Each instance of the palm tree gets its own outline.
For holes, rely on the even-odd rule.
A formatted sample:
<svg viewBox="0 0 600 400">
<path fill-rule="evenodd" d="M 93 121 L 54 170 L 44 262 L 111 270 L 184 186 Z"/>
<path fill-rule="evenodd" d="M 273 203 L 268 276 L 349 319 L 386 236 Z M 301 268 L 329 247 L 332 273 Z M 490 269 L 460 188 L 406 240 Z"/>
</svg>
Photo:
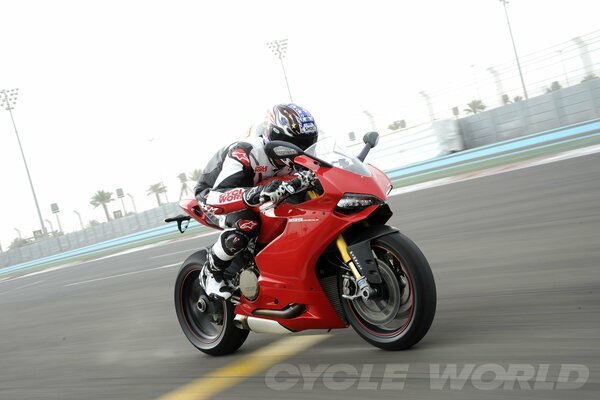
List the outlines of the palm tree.
<svg viewBox="0 0 600 400">
<path fill-rule="evenodd" d="M 189 180 L 196 182 L 199 180 L 203 172 L 203 170 L 199 169 L 195 169 L 192 173 L 189 178 Z"/>
<path fill-rule="evenodd" d="M 28 244 L 29 242 L 29 240 L 21 238 L 15 238 L 11 243 L 9 246 L 9 250 L 10 250 L 22 247 Z"/>
<path fill-rule="evenodd" d="M 550 93 L 557 90 L 561 89 L 562 87 L 558 81 L 553 81 L 550 87 L 546 88 L 546 93 Z"/>
<path fill-rule="evenodd" d="M 181 187 L 180 194 L 180 200 L 182 199 L 184 194 L 187 195 L 189 192 L 189 188 L 187 184 L 188 179 L 186 174 L 185 173 L 181 173 L 176 177 L 178 177 L 182 185 Z"/>
<path fill-rule="evenodd" d="M 106 192 L 100 189 L 91 199 L 90 204 L 96 208 L 102 204 L 107 220 L 110 221 L 110 218 L 107 205 L 110 202 L 116 200 L 112 198 L 112 192 Z"/>
<path fill-rule="evenodd" d="M 581 82 L 586 82 L 595 79 L 599 79 L 597 78 L 599 77 L 592 73 L 585 76 Z"/>
<path fill-rule="evenodd" d="M 480 100 L 473 100 L 467 104 L 468 109 L 467 107 L 464 111 L 471 114 L 475 114 L 482 111 L 486 109 L 488 107 Z"/>
<path fill-rule="evenodd" d="M 153 194 L 157 197 L 156 198 L 159 208 L 162 204 L 162 203 L 160 199 L 160 194 L 168 192 L 167 191 L 167 189 L 163 183 L 161 182 L 162 183 L 157 183 L 150 186 L 147 190 L 147 195 L 149 196 Z"/>
<path fill-rule="evenodd" d="M 389 125 L 388 124 L 388 129 L 391 130 L 395 130 L 402 129 L 406 127 L 405 121 L 403 120 L 398 120 L 396 121 L 395 121 Z"/>
<path fill-rule="evenodd" d="M 523 100 L 523 97 L 521 96 L 516 96 L 513 98 L 513 102 L 515 102 L 515 103 Z"/>
</svg>

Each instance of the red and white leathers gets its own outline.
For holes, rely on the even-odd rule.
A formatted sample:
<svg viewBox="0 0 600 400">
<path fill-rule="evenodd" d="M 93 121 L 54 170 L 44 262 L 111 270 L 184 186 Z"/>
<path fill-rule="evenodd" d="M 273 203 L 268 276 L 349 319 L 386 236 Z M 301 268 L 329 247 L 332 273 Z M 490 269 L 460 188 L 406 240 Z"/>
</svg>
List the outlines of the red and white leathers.
<svg viewBox="0 0 600 400">
<path fill-rule="evenodd" d="M 289 175 L 294 171 L 286 165 L 276 166 L 273 161 L 268 158 L 264 151 L 264 141 L 262 137 L 256 137 L 234 143 L 220 150 L 208 163 L 195 188 L 196 197 L 200 197 L 202 205 L 206 212 L 218 215 L 239 211 L 248 208 L 242 196 L 247 190 L 266 178 L 277 176 Z"/>
<path fill-rule="evenodd" d="M 216 243 L 212 246 L 209 256 L 210 263 L 209 267 L 215 276 L 223 271 L 228 266 L 235 255 L 247 247 L 251 240 L 257 237 L 260 230 L 260 220 L 257 214 L 251 210 L 244 198 L 244 194 L 251 189 L 259 182 L 267 178 L 293 174 L 293 169 L 284 164 L 280 167 L 267 157 L 264 150 L 264 141 L 262 137 L 256 137 L 234 143 L 220 150 L 208 163 L 195 188 L 195 194 L 208 219 L 224 229 Z"/>
</svg>

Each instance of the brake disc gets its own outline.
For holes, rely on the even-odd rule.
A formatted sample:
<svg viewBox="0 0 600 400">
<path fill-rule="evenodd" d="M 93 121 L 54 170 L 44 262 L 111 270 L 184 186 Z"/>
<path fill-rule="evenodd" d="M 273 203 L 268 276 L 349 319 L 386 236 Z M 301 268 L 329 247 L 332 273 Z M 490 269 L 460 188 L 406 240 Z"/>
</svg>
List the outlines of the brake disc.
<svg viewBox="0 0 600 400">
<path fill-rule="evenodd" d="M 380 260 L 376 260 L 382 280 L 381 284 L 382 288 L 380 295 L 365 301 L 362 297 L 358 298 L 353 301 L 354 308 L 361 318 L 367 322 L 374 325 L 384 325 L 394 320 L 398 314 L 402 304 L 402 291 L 399 283 L 394 273 L 388 265 Z"/>
</svg>

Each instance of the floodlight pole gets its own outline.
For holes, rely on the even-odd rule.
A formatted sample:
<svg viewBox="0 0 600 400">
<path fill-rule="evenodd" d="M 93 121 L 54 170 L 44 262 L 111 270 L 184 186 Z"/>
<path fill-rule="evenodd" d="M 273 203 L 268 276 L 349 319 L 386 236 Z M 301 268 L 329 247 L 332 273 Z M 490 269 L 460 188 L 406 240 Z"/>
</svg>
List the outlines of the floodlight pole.
<svg viewBox="0 0 600 400">
<path fill-rule="evenodd" d="M 47 236 L 48 234 L 42 216 L 37 198 L 31 177 L 23 149 L 12 112 L 13 107 L 16 103 L 16 101 L 18 94 L 18 89 L 13 89 L 9 91 L 7 90 L 0 90 L 0 93 L 3 97 L 2 101 L 2 105 L 5 106 L 10 115 L 20 150 L 29 182 L 32 192 L 39 219 L 40 225 L 42 229 L 42 235 Z"/>
<path fill-rule="evenodd" d="M 518 55 L 512 31 L 506 5 L 508 1 L 506 0 L 500 0 L 503 4 L 506 18 L 508 27 L 515 56 L 519 74 L 522 85 L 524 96 L 527 101 L 528 95 L 525 84 L 522 72 Z"/>
<path fill-rule="evenodd" d="M 290 98 L 290 102 L 293 102 L 292 96 L 287 76 L 283 61 L 287 50 L 287 39 L 280 40 L 276 40 L 272 42 L 268 42 L 267 45 L 272 51 L 276 57 L 280 60 L 281 65 L 288 92 Z"/>
</svg>

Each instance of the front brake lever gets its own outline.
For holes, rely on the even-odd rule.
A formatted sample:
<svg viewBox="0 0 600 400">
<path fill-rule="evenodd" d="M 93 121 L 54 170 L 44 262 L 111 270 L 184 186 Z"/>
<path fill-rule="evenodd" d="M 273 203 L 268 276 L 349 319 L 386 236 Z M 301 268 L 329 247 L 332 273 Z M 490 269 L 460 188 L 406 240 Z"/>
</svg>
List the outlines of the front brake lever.
<svg viewBox="0 0 600 400">
<path fill-rule="evenodd" d="M 277 204 L 273 202 L 269 202 L 271 203 L 266 203 L 266 205 L 264 205 L 264 204 L 259 207 L 259 212 L 263 213 L 267 211 L 275 208 L 278 204 Z"/>
<path fill-rule="evenodd" d="M 276 202 L 271 202 L 265 203 L 266 205 L 261 206 L 259 209 L 260 212 L 264 212 L 275 208 L 284 202 L 287 198 L 291 196 L 293 194 L 289 194 L 281 198 Z"/>
<path fill-rule="evenodd" d="M 260 207 L 258 211 L 262 213 L 275 208 L 280 205 L 290 197 L 297 194 L 302 192 L 305 191 L 317 189 L 319 185 L 315 184 L 314 184 L 307 187 L 301 189 L 296 192 L 292 193 L 288 193 L 288 194 L 281 198 L 280 198 L 278 202 L 269 202 L 264 204 Z"/>
</svg>

